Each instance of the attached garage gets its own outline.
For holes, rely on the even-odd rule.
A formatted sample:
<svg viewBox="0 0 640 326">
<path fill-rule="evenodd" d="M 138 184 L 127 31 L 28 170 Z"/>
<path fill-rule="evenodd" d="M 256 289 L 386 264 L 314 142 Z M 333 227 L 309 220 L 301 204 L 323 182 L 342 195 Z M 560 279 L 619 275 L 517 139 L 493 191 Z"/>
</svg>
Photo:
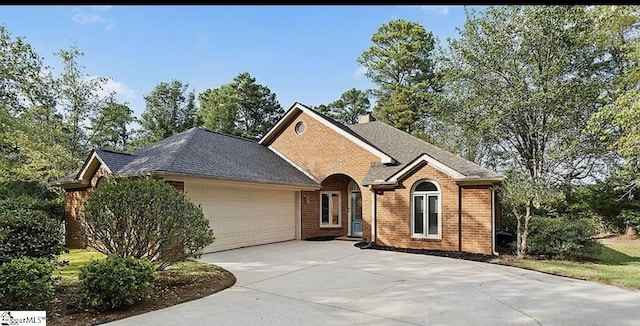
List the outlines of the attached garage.
<svg viewBox="0 0 640 326">
<path fill-rule="evenodd" d="M 200 205 L 212 228 L 216 239 L 213 244 L 204 249 L 204 253 L 296 239 L 297 221 L 297 191 L 279 189 L 254 185 L 224 184 L 217 182 L 194 182 L 186 181 L 184 191 L 193 203 Z"/>
<path fill-rule="evenodd" d="M 213 244 L 203 250 L 204 253 L 288 240 L 299 239 L 300 203 L 299 195 L 301 191 L 312 191 L 320 189 L 320 184 L 275 151 L 254 141 L 210 131 L 202 128 L 193 128 L 148 145 L 132 153 L 125 153 L 96 149 L 91 153 L 78 173 L 62 178 L 57 183 L 66 190 L 65 224 L 67 232 L 67 245 L 72 248 L 82 248 L 86 246 L 84 242 L 81 217 L 74 215 L 102 176 L 109 177 L 151 176 L 163 179 L 186 194 L 193 203 L 201 205 L 216 238 Z"/>
</svg>

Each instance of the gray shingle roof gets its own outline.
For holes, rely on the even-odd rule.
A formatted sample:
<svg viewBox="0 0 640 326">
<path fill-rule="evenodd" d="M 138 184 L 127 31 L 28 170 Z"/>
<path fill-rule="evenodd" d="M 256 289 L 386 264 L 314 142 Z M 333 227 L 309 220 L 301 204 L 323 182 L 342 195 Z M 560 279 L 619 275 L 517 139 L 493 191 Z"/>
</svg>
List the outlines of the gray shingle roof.
<svg viewBox="0 0 640 326">
<path fill-rule="evenodd" d="M 369 172 L 363 181 L 363 184 L 369 184 L 379 179 L 386 180 L 394 174 L 401 170 L 420 156 L 426 154 L 462 174 L 468 177 L 491 178 L 500 178 L 501 176 L 494 172 L 456 155 L 379 121 L 373 121 L 368 123 L 356 124 L 347 126 L 352 131 L 372 144 L 396 160 L 399 165 L 373 165 Z"/>
<path fill-rule="evenodd" d="M 166 172 L 223 179 L 242 180 L 253 182 L 317 186 L 318 184 L 266 147 L 251 140 L 219 133 L 200 128 L 193 128 L 183 132 L 169 137 L 149 145 L 130 154 L 103 150 L 96 150 L 96 152 L 114 174 L 125 176 L 130 175 Z"/>
</svg>

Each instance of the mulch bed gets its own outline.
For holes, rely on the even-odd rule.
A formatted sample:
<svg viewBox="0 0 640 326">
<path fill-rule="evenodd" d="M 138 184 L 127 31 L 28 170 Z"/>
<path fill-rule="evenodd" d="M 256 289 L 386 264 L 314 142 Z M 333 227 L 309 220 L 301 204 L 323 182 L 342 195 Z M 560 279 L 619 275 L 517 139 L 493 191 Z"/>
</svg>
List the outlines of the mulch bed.
<svg viewBox="0 0 640 326">
<path fill-rule="evenodd" d="M 460 259 L 483 262 L 490 262 L 496 257 L 489 255 L 471 253 L 451 251 L 446 251 L 423 249 L 400 248 L 388 246 L 383 246 L 374 244 L 369 246 L 362 243 L 358 243 L 354 246 L 364 249 L 369 249 L 389 251 L 409 253 L 416 254 L 428 255 Z"/>
<path fill-rule="evenodd" d="M 117 310 L 102 312 L 95 311 L 67 312 L 64 293 L 76 285 L 61 285 L 56 288 L 56 297 L 47 311 L 47 324 L 52 325 L 94 325 L 108 322 L 164 308 L 210 295 L 225 289 L 235 284 L 236 279 L 233 274 L 217 266 L 211 265 L 211 270 L 206 272 L 186 273 L 173 270 L 167 270 L 159 272 L 153 293 L 150 298 L 134 305 Z"/>
</svg>

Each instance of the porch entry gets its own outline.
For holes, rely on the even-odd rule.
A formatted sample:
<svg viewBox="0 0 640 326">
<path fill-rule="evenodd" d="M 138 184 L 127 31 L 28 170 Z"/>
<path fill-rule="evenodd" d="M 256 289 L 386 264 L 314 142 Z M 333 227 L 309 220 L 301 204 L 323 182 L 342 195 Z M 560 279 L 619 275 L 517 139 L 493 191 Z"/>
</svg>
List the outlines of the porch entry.
<svg viewBox="0 0 640 326">
<path fill-rule="evenodd" d="M 349 196 L 349 217 L 350 221 L 349 234 L 351 236 L 361 237 L 363 235 L 362 228 L 362 195 L 360 190 L 358 186 L 355 182 L 351 181 L 348 186 Z"/>
</svg>

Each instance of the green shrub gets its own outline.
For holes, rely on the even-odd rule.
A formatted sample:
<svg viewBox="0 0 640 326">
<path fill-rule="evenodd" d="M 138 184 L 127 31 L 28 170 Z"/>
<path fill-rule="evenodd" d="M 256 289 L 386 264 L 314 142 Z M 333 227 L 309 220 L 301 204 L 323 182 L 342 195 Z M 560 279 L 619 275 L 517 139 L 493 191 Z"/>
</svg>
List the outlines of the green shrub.
<svg viewBox="0 0 640 326">
<path fill-rule="evenodd" d="M 528 248 L 529 254 L 545 256 L 549 258 L 568 259 L 584 257 L 598 249 L 596 241 L 592 237 L 595 233 L 597 225 L 595 221 L 588 219 L 581 219 L 573 220 L 563 216 L 558 218 L 542 217 L 536 217 L 532 220 L 531 231 L 528 240 Z"/>
<path fill-rule="evenodd" d="M 53 297 L 54 293 L 52 273 L 54 268 L 54 264 L 46 259 L 42 258 L 31 258 L 26 257 L 15 259 L 0 266 L 0 306 L 4 309 L 27 310 L 45 310 L 47 305 Z"/>
<path fill-rule="evenodd" d="M 24 257 L 54 259 L 64 251 L 64 236 L 61 223 L 51 218 L 42 211 L 22 208 L 16 208 L 11 210 L 0 210 L 0 263 L 5 263 L 13 259 Z"/>
<path fill-rule="evenodd" d="M 7 211 L 19 209 L 23 209 L 42 212 L 52 219 L 62 222 L 64 219 L 64 203 L 62 197 L 51 200 L 42 200 L 26 196 L 22 196 L 18 197 L 0 200 L 0 211 Z"/>
<path fill-rule="evenodd" d="M 115 254 L 124 257 L 146 258 L 158 265 L 158 269 L 163 269 L 173 263 L 189 258 L 198 258 L 202 253 L 202 249 L 214 241 L 213 233 L 200 207 L 193 204 L 184 194 L 161 180 L 145 179 L 129 179 L 107 180 L 101 184 L 84 204 L 84 220 L 88 243 L 98 251 L 108 255 Z"/>
<path fill-rule="evenodd" d="M 80 295 L 87 297 L 86 306 L 100 310 L 116 309 L 127 305 L 131 305 L 143 299 L 152 291 L 154 282 L 157 276 L 154 265 L 148 259 L 139 259 L 131 257 L 124 258 L 113 255 L 104 260 L 97 260 L 90 263 L 82 269 L 79 276 L 80 284 Z"/>
<path fill-rule="evenodd" d="M 58 192 L 51 189 L 41 183 L 33 181 L 10 181 L 8 182 L 0 182 L 0 211 L 5 210 L 13 210 L 20 208 L 43 211 L 52 218 L 60 221 L 64 221 L 64 198 Z"/>
<path fill-rule="evenodd" d="M 629 224 L 628 225 L 633 227 L 640 228 L 640 210 L 623 210 L 620 215 L 621 219 L 625 221 L 625 224 Z"/>
<path fill-rule="evenodd" d="M 37 181 L 15 180 L 0 182 L 0 198 L 14 198 L 24 196 L 44 200 L 53 200 L 60 197 L 60 191 L 58 188 L 46 186 L 46 183 Z"/>
</svg>

